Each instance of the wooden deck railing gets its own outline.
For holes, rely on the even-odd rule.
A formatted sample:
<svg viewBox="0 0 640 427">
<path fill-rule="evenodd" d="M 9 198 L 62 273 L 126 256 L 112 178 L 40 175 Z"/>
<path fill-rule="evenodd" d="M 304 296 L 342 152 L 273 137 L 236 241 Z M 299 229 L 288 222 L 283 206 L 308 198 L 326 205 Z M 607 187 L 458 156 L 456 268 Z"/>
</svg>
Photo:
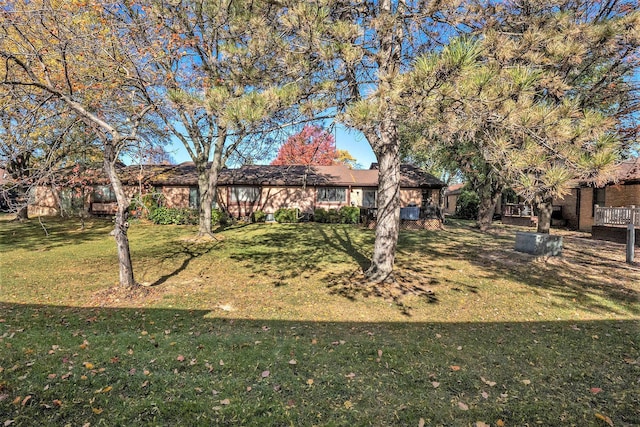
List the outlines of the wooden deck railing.
<svg viewBox="0 0 640 427">
<path fill-rule="evenodd" d="M 626 225 L 631 223 L 640 228 L 640 207 L 633 206 L 627 207 L 600 207 L 596 205 L 594 215 L 595 226 L 617 226 Z"/>
</svg>

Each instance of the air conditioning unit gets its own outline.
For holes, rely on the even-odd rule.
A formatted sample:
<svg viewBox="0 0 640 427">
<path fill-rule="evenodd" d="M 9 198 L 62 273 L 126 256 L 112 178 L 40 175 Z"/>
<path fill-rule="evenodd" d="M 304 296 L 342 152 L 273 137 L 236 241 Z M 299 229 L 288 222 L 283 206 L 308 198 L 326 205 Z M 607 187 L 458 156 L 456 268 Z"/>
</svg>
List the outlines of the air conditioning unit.
<svg viewBox="0 0 640 427">
<path fill-rule="evenodd" d="M 403 220 L 418 220 L 419 218 L 420 212 L 420 208 L 418 207 L 406 207 L 400 209 L 400 219 Z"/>
</svg>

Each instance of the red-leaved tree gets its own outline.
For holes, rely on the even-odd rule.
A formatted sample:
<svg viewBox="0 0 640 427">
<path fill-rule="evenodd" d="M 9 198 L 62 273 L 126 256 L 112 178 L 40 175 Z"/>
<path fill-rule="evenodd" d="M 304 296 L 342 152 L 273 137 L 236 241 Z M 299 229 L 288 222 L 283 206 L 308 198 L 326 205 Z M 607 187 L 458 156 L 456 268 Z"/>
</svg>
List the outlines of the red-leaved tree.
<svg viewBox="0 0 640 427">
<path fill-rule="evenodd" d="M 312 165 L 327 166 L 335 164 L 337 158 L 337 154 L 334 137 L 330 133 L 318 126 L 311 126 L 307 125 L 300 132 L 288 138 L 286 142 L 280 147 L 276 158 L 272 161 L 271 165 Z"/>
</svg>

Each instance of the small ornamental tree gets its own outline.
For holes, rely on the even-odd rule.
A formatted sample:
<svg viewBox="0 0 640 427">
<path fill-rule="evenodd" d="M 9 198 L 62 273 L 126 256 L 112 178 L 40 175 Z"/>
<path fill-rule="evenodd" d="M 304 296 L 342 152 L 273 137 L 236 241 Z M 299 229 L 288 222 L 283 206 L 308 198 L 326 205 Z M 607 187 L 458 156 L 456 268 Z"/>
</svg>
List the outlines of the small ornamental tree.
<svg viewBox="0 0 640 427">
<path fill-rule="evenodd" d="M 332 165 L 336 162 L 337 154 L 334 137 L 328 132 L 320 127 L 307 125 L 298 133 L 289 137 L 285 143 L 281 146 L 276 157 L 271 164 L 274 165 L 310 165 L 327 166 Z"/>
</svg>

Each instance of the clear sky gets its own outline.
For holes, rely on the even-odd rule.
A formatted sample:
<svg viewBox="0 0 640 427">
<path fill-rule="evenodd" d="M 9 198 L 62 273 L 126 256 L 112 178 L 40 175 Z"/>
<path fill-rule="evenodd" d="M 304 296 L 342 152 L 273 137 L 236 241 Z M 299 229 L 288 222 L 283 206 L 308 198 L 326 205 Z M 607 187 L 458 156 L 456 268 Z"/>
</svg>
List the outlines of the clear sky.
<svg viewBox="0 0 640 427">
<path fill-rule="evenodd" d="M 340 125 L 336 125 L 334 132 L 334 136 L 336 141 L 336 148 L 346 150 L 354 157 L 359 165 L 364 169 L 368 169 L 372 163 L 377 162 L 376 157 L 366 139 L 360 132 L 348 129 Z M 178 164 L 183 162 L 192 161 L 186 150 L 180 141 L 174 140 L 171 145 L 166 148 Z M 271 159 L 265 159 L 264 164 L 268 163 Z"/>
</svg>

